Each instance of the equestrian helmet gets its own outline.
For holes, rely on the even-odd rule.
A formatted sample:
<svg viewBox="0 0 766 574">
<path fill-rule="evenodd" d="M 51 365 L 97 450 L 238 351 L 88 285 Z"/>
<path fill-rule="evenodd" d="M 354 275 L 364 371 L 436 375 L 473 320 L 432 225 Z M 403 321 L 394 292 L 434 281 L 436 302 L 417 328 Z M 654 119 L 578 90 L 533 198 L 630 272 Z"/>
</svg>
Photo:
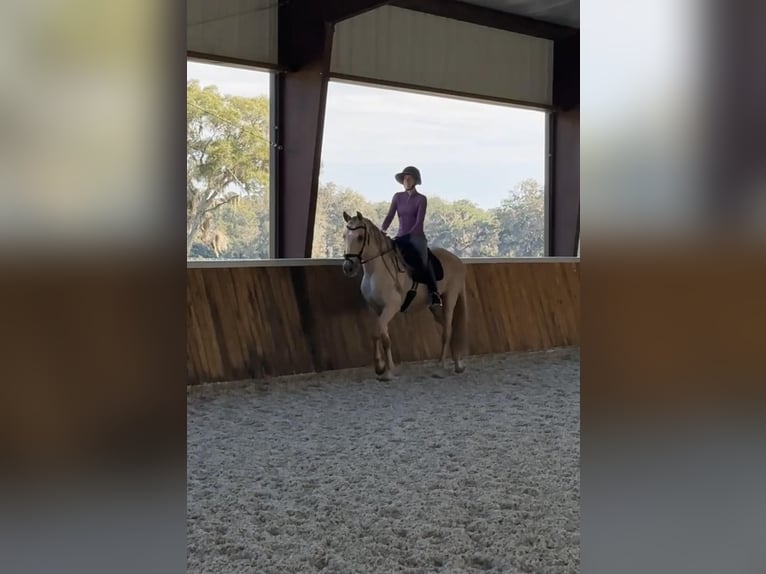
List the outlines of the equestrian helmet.
<svg viewBox="0 0 766 574">
<path fill-rule="evenodd" d="M 411 166 L 407 166 L 401 172 L 396 174 L 395 178 L 398 183 L 402 184 L 405 175 L 410 175 L 414 178 L 416 185 L 421 185 L 421 177 L 420 172 L 417 167 Z"/>
</svg>

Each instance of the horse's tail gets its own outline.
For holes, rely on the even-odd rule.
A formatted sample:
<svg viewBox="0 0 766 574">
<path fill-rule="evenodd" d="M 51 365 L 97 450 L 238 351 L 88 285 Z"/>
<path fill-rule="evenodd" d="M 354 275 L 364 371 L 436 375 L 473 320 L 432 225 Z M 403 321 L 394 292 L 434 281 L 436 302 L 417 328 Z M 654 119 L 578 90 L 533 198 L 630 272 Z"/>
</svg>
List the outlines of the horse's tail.
<svg viewBox="0 0 766 574">
<path fill-rule="evenodd" d="M 467 348 L 468 308 L 466 287 L 464 283 L 458 296 L 453 315 L 451 345 L 453 357 L 466 357 L 468 349 Z"/>
</svg>

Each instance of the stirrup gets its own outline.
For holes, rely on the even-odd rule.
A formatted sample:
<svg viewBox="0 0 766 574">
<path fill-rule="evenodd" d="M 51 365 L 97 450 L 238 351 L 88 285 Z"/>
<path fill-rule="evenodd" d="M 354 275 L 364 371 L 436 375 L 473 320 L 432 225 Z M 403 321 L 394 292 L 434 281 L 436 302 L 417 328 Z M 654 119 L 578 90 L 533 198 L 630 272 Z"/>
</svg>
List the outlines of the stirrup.
<svg viewBox="0 0 766 574">
<path fill-rule="evenodd" d="M 431 303 L 430 306 L 432 307 L 436 306 L 441 307 L 443 306 L 443 302 L 441 297 L 439 293 L 438 292 L 434 292 L 430 294 L 431 299 Z"/>
</svg>

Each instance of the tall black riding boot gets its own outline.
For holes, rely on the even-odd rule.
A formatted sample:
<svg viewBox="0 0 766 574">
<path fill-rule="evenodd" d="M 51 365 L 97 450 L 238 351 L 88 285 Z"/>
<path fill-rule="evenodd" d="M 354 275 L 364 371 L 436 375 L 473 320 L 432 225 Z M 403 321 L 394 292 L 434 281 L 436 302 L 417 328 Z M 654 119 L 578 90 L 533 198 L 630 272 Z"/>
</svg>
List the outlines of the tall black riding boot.
<svg viewBox="0 0 766 574">
<path fill-rule="evenodd" d="M 427 286 L 430 293 L 431 301 L 431 306 L 442 306 L 442 302 L 440 294 L 439 294 L 434 272 L 432 265 L 430 263 L 425 266 L 427 281 Z"/>
</svg>

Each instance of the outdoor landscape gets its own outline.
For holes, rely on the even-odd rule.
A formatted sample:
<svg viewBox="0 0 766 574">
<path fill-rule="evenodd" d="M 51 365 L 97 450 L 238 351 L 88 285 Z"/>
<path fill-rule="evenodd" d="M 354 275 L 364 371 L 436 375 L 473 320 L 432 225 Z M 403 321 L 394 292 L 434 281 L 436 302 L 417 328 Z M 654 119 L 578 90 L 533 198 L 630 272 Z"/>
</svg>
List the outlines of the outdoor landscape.
<svg viewBox="0 0 766 574">
<path fill-rule="evenodd" d="M 261 259 L 269 257 L 269 97 L 246 97 L 221 94 L 215 86 L 202 87 L 195 79 L 187 82 L 187 258 L 192 259 Z M 425 227 L 431 245 L 447 248 L 464 257 L 538 257 L 544 255 L 544 190 L 542 182 L 530 178 L 509 183 L 507 197 L 495 208 L 483 209 L 469 199 L 450 201 L 428 194 L 428 214 Z M 322 181 L 320 176 L 312 258 L 342 258 L 343 211 L 360 211 L 379 225 L 389 208 L 389 201 L 371 202 L 364 197 L 364 190 L 354 190 L 334 182 Z M 390 230 L 395 233 L 398 225 L 395 220 Z M 397 190 L 393 182 L 392 193 Z"/>
</svg>

